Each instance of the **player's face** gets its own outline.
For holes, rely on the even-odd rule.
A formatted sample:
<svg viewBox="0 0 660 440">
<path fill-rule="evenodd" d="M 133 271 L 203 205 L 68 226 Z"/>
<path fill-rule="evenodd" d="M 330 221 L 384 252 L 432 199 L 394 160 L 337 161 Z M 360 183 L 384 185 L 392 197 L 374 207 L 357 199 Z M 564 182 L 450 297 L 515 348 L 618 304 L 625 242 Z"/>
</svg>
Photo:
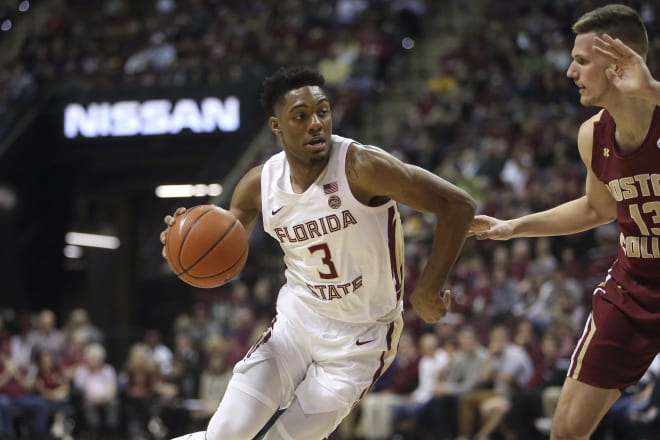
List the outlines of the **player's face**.
<svg viewBox="0 0 660 440">
<path fill-rule="evenodd" d="M 276 135 L 280 138 L 289 159 L 308 165 L 326 161 L 331 147 L 332 119 L 330 105 L 328 99 L 321 88 L 317 86 L 305 86 L 300 88 L 289 91 L 284 97 L 283 103 L 276 108 L 276 116 L 270 118 L 271 127 Z"/>
<path fill-rule="evenodd" d="M 578 34 L 573 45 L 572 56 L 573 60 L 569 66 L 567 72 L 567 76 L 572 79 L 579 88 L 580 100 L 581 104 L 587 106 L 604 106 L 606 93 L 609 89 L 609 82 L 605 74 L 605 70 L 607 66 L 607 62 L 605 58 L 594 51 L 593 47 L 595 35 L 594 33 Z"/>
</svg>

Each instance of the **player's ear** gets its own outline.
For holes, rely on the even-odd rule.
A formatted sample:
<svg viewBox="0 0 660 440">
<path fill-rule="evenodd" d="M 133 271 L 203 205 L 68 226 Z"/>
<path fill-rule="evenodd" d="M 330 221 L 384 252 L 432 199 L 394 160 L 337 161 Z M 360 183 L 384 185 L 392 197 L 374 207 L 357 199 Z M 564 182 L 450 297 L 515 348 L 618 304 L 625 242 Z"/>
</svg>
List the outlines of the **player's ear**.
<svg viewBox="0 0 660 440">
<path fill-rule="evenodd" d="M 269 124 L 274 134 L 279 137 L 281 136 L 281 132 L 279 122 L 276 116 L 270 116 L 269 119 Z"/>
</svg>

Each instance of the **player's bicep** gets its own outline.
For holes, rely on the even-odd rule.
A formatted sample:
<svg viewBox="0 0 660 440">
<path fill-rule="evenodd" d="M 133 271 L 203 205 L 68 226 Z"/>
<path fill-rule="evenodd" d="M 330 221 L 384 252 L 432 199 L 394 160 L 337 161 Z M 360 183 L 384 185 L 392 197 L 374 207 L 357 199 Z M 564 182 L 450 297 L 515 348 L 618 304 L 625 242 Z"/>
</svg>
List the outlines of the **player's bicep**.
<svg viewBox="0 0 660 440">
<path fill-rule="evenodd" d="M 604 223 L 614 220 L 617 214 L 616 209 L 616 202 L 604 183 L 597 179 L 593 172 L 589 170 L 587 175 L 586 184 L 586 195 L 589 206 L 593 209 L 602 221 Z"/>
<path fill-rule="evenodd" d="M 471 198 L 466 192 L 447 181 L 432 173 L 417 166 L 405 163 L 380 150 L 368 151 L 370 157 L 362 162 L 367 163 L 365 175 L 364 184 L 372 194 L 385 196 L 423 212 L 436 212 L 453 204 L 464 204 L 471 207 L 473 203 Z"/>
<path fill-rule="evenodd" d="M 261 208 L 261 175 L 262 165 L 249 170 L 238 183 L 233 193 L 230 206 L 230 210 L 239 220 L 249 234 L 253 230 L 259 215 Z"/>
<path fill-rule="evenodd" d="M 577 142 L 580 155 L 583 162 L 586 168 L 587 174 L 585 185 L 585 193 L 589 208 L 593 211 L 591 214 L 596 216 L 603 224 L 616 218 L 616 202 L 605 185 L 597 178 L 591 168 L 593 141 L 593 133 L 594 123 L 599 120 L 602 112 L 582 124 L 579 130 Z"/>
</svg>

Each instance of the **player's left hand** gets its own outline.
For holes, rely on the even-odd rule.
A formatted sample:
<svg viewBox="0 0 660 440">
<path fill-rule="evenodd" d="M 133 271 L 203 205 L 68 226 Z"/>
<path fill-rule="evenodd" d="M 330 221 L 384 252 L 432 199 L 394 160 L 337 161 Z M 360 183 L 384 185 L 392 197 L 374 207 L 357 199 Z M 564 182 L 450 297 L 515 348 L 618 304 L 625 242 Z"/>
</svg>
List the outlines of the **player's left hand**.
<svg viewBox="0 0 660 440">
<path fill-rule="evenodd" d="M 651 74 L 643 58 L 631 48 L 625 44 L 619 39 L 615 39 L 604 33 L 603 38 L 595 37 L 594 44 L 594 50 L 607 58 L 612 65 L 605 70 L 606 75 L 610 82 L 622 92 L 634 95 L 643 98 L 648 95 L 648 89 L 654 81 Z"/>
<path fill-rule="evenodd" d="M 166 258 L 166 248 L 165 248 L 167 233 L 170 227 L 175 223 L 176 217 L 186 212 L 186 208 L 180 207 L 175 210 L 174 215 L 168 215 L 164 218 L 164 222 L 167 226 L 165 230 L 160 233 L 160 240 L 163 245 L 162 254 L 163 258 Z"/>
<path fill-rule="evenodd" d="M 450 290 L 446 290 L 441 294 L 438 293 L 424 292 L 415 289 L 410 297 L 410 301 L 413 308 L 419 317 L 427 323 L 434 323 L 438 321 L 446 315 L 450 308 L 451 302 L 451 294 Z"/>
</svg>

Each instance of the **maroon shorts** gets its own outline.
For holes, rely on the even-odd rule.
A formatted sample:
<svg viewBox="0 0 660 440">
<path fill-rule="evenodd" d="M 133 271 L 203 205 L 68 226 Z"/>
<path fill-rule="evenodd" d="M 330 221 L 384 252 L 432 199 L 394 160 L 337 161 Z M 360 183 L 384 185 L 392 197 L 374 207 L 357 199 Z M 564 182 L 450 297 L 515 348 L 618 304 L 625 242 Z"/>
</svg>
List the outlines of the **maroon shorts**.
<svg viewBox="0 0 660 440">
<path fill-rule="evenodd" d="M 645 304 L 635 299 L 609 275 L 605 282 L 598 286 L 594 292 L 592 303 L 592 312 L 587 320 L 583 333 L 573 353 L 567 376 L 587 384 L 601 388 L 622 389 L 637 383 L 645 372 L 660 349 L 660 291 L 642 287 L 645 291 L 635 290 L 635 297 L 651 299 Z"/>
</svg>

